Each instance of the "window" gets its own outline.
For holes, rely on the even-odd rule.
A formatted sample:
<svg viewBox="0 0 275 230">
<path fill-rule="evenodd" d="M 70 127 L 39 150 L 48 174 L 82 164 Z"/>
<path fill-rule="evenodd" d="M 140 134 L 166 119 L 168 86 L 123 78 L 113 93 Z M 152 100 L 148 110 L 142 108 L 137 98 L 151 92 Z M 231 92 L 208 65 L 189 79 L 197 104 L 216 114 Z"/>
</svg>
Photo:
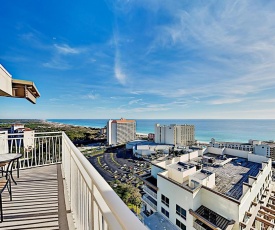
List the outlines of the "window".
<svg viewBox="0 0 275 230">
<path fill-rule="evenodd" d="M 186 226 L 177 219 L 176 220 L 176 224 L 180 229 L 185 230 L 186 230 Z"/>
<path fill-rule="evenodd" d="M 169 198 L 165 197 L 162 193 L 161 198 L 161 202 L 167 206 L 168 208 L 169 206 Z"/>
<path fill-rule="evenodd" d="M 183 218 L 186 219 L 186 210 L 182 208 L 178 205 L 176 205 L 176 213 Z"/>
<path fill-rule="evenodd" d="M 167 217 L 169 218 L 169 212 L 163 208 L 161 208 L 161 212 Z"/>
</svg>

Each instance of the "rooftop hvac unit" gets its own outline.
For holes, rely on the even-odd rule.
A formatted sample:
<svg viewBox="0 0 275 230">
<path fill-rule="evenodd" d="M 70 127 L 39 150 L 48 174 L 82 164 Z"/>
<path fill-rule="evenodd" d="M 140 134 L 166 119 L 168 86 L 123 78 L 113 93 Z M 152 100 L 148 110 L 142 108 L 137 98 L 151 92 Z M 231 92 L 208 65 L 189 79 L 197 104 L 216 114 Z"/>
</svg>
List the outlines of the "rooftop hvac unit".
<svg viewBox="0 0 275 230">
<path fill-rule="evenodd" d="M 202 169 L 202 165 L 201 164 L 197 164 L 196 166 L 196 170 L 198 170 Z"/>
</svg>

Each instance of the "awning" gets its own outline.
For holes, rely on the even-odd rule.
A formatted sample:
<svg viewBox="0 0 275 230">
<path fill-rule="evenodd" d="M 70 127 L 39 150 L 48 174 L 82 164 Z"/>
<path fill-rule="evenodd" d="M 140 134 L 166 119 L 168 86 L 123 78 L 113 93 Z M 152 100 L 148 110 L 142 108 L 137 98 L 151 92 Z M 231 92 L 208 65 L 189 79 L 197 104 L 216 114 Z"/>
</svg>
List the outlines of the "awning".
<svg viewBox="0 0 275 230">
<path fill-rule="evenodd" d="M 21 98 L 25 98 L 34 104 L 36 103 L 36 98 L 40 97 L 40 94 L 37 89 L 34 83 L 34 82 L 23 80 L 12 79 L 12 96 L 14 97 Z"/>
</svg>

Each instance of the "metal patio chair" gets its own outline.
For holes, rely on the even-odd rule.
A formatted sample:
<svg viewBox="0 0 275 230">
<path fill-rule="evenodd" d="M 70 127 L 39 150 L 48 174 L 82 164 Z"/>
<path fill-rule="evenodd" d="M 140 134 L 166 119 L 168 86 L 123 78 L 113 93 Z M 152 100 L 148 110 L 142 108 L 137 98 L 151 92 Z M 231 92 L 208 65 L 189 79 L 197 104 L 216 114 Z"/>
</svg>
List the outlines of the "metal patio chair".
<svg viewBox="0 0 275 230">
<path fill-rule="evenodd" d="M 0 222 L 3 222 L 3 209 L 2 198 L 2 194 L 5 189 L 6 188 L 7 188 L 9 193 L 10 199 L 11 202 L 12 200 L 12 196 L 11 185 L 10 176 L 8 173 L 5 177 L 1 177 L 0 180 L 0 216 L 1 214 L 0 218 Z"/>
</svg>

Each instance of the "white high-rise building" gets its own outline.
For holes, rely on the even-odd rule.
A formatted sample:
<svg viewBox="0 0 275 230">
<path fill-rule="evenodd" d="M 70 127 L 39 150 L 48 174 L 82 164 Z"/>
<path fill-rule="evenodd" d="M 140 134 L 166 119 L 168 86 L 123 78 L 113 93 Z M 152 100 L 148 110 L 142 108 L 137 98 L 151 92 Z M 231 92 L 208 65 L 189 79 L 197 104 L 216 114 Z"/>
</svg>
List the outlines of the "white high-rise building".
<svg viewBox="0 0 275 230">
<path fill-rule="evenodd" d="M 134 120 L 127 120 L 123 118 L 119 119 L 121 120 L 109 120 L 107 124 L 107 140 L 109 145 L 116 144 L 121 144 L 125 143 L 129 141 L 135 140 L 136 136 L 136 121 Z"/>
<path fill-rule="evenodd" d="M 194 125 L 186 125 L 188 124 L 180 125 L 172 124 L 168 126 L 164 125 L 156 124 L 155 127 L 155 141 L 156 143 L 169 144 L 188 146 L 195 144 L 195 129 Z"/>
</svg>

